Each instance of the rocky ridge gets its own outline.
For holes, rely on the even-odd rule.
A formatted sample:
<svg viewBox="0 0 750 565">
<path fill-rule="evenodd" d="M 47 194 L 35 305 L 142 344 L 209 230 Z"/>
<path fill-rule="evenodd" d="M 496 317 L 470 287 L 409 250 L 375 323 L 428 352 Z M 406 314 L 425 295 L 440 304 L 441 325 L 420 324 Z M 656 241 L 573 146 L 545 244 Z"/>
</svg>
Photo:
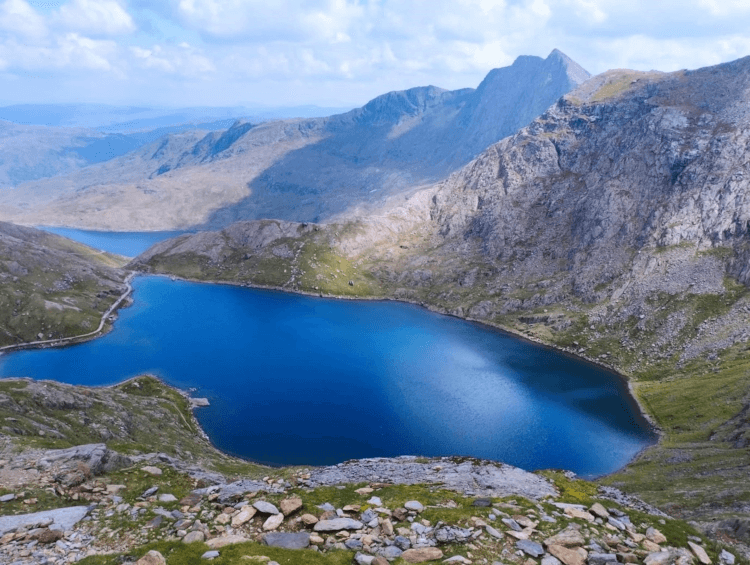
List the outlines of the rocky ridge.
<svg viewBox="0 0 750 565">
<path fill-rule="evenodd" d="M 556 49 L 545 59 L 521 56 L 512 66 L 491 71 L 478 88 L 449 91 L 431 86 L 384 94 L 356 110 L 326 118 L 275 121 L 259 124 L 242 120 L 222 132 L 185 132 L 170 136 L 121 157 L 68 175 L 24 184 L 12 192 L 0 193 L 0 218 L 36 225 L 56 225 L 120 231 L 180 229 L 197 225 L 224 226 L 238 219 L 281 218 L 312 221 L 361 206 L 368 208 L 390 196 L 406 194 L 446 176 L 493 143 L 522 127 L 590 75 Z"/>
</svg>

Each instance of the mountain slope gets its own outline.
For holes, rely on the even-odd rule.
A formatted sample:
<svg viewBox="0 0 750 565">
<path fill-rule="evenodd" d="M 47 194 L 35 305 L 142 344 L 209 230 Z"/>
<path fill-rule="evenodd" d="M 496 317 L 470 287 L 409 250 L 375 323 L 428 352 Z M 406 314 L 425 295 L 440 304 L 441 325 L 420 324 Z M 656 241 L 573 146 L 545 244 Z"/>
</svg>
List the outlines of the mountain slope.
<svg viewBox="0 0 750 565">
<path fill-rule="evenodd" d="M 25 184 L 12 194 L 0 195 L 1 216 L 18 222 L 121 230 L 182 228 L 200 224 L 223 226 L 235 220 L 269 217 L 302 220 L 329 218 L 348 209 L 382 203 L 389 196 L 408 194 L 449 174 L 492 143 L 516 131 L 544 110 L 558 98 L 589 76 L 584 70 L 556 50 L 546 59 L 522 56 L 510 67 L 493 70 L 477 89 L 446 91 L 432 86 L 381 95 L 360 109 L 328 118 L 280 121 L 255 125 L 241 120 L 223 134 L 211 133 L 188 143 L 185 133 L 176 142 L 171 137 L 113 161 L 63 177 Z"/>
<path fill-rule="evenodd" d="M 628 376 L 637 399 L 664 434 L 662 441 L 623 471 L 604 480 L 635 492 L 673 514 L 719 523 L 726 515 L 750 515 L 747 475 L 750 465 L 750 292 L 750 176 L 750 57 L 726 65 L 667 74 L 614 70 L 587 81 L 522 130 L 492 146 L 451 177 L 377 213 L 325 225 L 266 222 L 237 223 L 220 233 L 186 236 L 154 246 L 133 264 L 140 269 L 197 278 L 276 286 L 284 289 L 357 296 L 391 297 L 421 303 L 444 312 L 497 325 L 607 365 Z"/>
<path fill-rule="evenodd" d="M 67 239 L 38 230 L 0 222 L 0 347 L 42 340 L 52 340 L 85 334 L 96 330 L 103 315 L 127 289 L 125 272 L 121 270 L 122 258 L 102 253 Z"/>
</svg>

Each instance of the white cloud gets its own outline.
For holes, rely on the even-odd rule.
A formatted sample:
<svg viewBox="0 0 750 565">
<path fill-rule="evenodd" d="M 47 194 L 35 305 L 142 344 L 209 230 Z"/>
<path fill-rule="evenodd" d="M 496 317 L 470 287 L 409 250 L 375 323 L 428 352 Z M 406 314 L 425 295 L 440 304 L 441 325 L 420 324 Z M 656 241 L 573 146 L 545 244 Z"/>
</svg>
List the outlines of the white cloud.
<svg viewBox="0 0 750 565">
<path fill-rule="evenodd" d="M 197 77 L 204 76 L 216 70 L 213 63 L 198 50 L 183 41 L 178 47 L 155 45 L 148 49 L 135 46 L 130 46 L 130 52 L 134 58 L 136 66 L 169 74 L 177 74 L 190 77 Z"/>
<path fill-rule="evenodd" d="M 5 0 L 0 6 L 0 29 L 7 33 L 33 38 L 39 38 L 44 36 L 48 32 L 43 18 L 24 0 Z"/>
<path fill-rule="evenodd" d="M 125 34 L 135 31 L 135 25 L 133 20 L 126 10 L 115 0 L 72 0 L 67 4 L 61 6 L 58 13 L 60 23 L 68 29 L 84 32 L 95 35 L 118 35 Z"/>
</svg>

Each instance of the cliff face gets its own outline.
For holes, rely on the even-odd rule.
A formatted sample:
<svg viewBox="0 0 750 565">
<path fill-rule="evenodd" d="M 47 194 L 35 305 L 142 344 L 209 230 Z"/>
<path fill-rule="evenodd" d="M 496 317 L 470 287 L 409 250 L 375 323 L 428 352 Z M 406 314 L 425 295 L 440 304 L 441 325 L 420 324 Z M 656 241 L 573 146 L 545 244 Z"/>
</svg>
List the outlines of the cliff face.
<svg viewBox="0 0 750 565">
<path fill-rule="evenodd" d="M 431 86 L 388 93 L 351 112 L 327 118 L 278 121 L 258 125 L 240 121 L 224 132 L 184 133 L 168 137 L 116 159 L 61 177 L 24 184 L 11 193 L 0 194 L 0 217 L 17 222 L 117 230 L 172 229 L 197 225 L 224 226 L 236 220 L 271 218 L 301 221 L 318 221 L 358 207 L 368 209 L 385 201 L 388 196 L 409 194 L 442 178 L 465 164 L 489 145 L 516 131 L 589 76 L 587 72 L 556 50 L 548 58 L 520 57 L 512 66 L 493 70 L 477 89 L 449 91 Z"/>
</svg>

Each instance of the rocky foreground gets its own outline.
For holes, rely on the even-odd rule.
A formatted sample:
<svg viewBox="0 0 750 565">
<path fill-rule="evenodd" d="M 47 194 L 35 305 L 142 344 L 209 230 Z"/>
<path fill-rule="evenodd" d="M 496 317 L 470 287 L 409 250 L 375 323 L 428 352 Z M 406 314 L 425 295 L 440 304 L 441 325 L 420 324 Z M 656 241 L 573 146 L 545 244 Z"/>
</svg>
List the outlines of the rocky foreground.
<svg viewBox="0 0 750 565">
<path fill-rule="evenodd" d="M 145 565 L 204 562 L 231 563 L 349 563 L 377 565 L 426 562 L 543 565 L 612 565 L 619 563 L 654 565 L 723 564 L 746 563 L 740 553 L 705 538 L 690 526 L 612 488 L 600 487 L 561 472 L 534 474 L 499 463 L 455 458 L 426 459 L 411 457 L 354 461 L 327 468 L 270 470 L 266 477 L 228 482 L 219 475 L 191 467 L 166 454 L 122 455 L 99 443 L 60 450 L 28 450 L 0 461 L 0 562 L 17 565 L 134 563 Z"/>
</svg>

